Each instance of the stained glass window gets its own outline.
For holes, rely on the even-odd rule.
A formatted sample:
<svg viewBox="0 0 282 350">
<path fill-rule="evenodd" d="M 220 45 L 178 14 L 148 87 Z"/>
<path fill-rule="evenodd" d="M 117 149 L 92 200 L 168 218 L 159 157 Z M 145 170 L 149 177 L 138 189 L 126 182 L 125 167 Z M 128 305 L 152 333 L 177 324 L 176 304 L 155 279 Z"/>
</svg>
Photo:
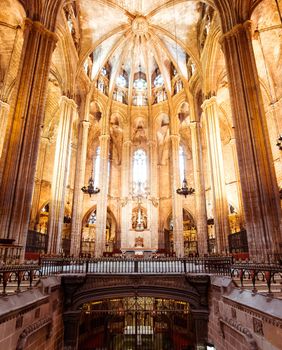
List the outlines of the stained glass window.
<svg viewBox="0 0 282 350">
<path fill-rule="evenodd" d="M 117 82 L 116 80 L 118 86 L 122 87 L 126 87 L 127 83 L 127 82 L 124 76 L 120 75 L 119 77 L 118 75 Z"/>
<path fill-rule="evenodd" d="M 161 87 L 164 83 L 162 75 L 158 75 L 155 79 L 154 82 L 154 86 L 157 87 Z"/>
<path fill-rule="evenodd" d="M 93 211 L 89 218 L 88 223 L 89 224 L 96 224 L 96 211 L 97 210 Z"/>
<path fill-rule="evenodd" d="M 134 152 L 133 157 L 133 182 L 135 190 L 144 192 L 146 187 L 147 181 L 147 158 L 146 153 L 143 149 L 139 149 Z"/>
<path fill-rule="evenodd" d="M 138 90 L 145 90 L 147 88 L 147 84 L 146 80 L 145 80 L 141 78 L 137 79 L 136 79 L 133 84 L 134 88 Z"/>
</svg>

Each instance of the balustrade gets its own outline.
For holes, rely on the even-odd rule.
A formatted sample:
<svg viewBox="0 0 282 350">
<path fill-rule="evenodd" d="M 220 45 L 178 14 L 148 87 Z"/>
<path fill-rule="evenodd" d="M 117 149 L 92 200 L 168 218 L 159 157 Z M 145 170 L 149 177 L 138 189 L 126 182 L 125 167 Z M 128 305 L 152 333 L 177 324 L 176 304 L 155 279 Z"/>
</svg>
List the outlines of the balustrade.
<svg viewBox="0 0 282 350">
<path fill-rule="evenodd" d="M 43 275 L 80 273 L 91 274 L 165 274 L 174 274 L 197 273 L 213 273 L 225 275 L 230 274 L 231 261 L 232 261 L 231 257 L 218 258 L 216 257 L 211 257 L 207 258 L 177 258 L 135 259 L 111 258 L 85 259 L 81 258 L 77 259 L 69 258 L 41 258 L 41 268 Z"/>
<path fill-rule="evenodd" d="M 32 288 L 42 276 L 43 277 L 58 275 L 85 274 L 105 275 L 109 274 L 116 275 L 165 275 L 208 274 L 230 276 L 236 281 L 241 288 L 251 288 L 253 292 L 257 292 L 267 290 L 267 294 L 271 295 L 275 288 L 281 295 L 282 265 L 276 264 L 237 263 L 233 264 L 232 257 L 208 257 L 202 258 L 198 257 L 184 258 L 150 258 L 146 259 L 134 258 L 76 258 L 42 257 L 38 265 L 4 265 L 0 267 L 0 292 L 2 296 Z"/>
<path fill-rule="evenodd" d="M 0 295 L 5 296 L 9 294 L 13 294 L 14 292 L 18 293 L 24 290 L 28 289 L 32 289 L 42 275 L 39 265 L 5 265 L 0 267 L 0 281 L 1 285 L 0 290 L 1 294 Z"/>
</svg>

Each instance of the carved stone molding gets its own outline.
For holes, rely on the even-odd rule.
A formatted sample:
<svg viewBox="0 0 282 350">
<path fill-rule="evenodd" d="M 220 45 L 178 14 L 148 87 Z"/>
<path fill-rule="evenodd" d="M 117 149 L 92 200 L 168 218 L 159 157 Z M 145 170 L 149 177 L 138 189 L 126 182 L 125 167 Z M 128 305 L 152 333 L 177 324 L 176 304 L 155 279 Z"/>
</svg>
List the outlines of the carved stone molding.
<svg viewBox="0 0 282 350">
<path fill-rule="evenodd" d="M 101 296 L 114 297 L 114 295 L 131 294 L 136 293 L 142 295 L 146 295 L 147 293 L 156 294 L 162 293 L 163 297 L 172 298 L 178 298 L 187 300 L 191 305 L 191 309 L 207 309 L 207 294 L 209 283 L 209 276 L 203 276 L 195 277 L 173 276 L 142 276 L 131 275 L 127 276 L 113 276 L 109 275 L 93 276 L 90 275 L 86 276 L 63 276 L 63 287 L 65 295 L 65 310 L 77 310 L 82 304 L 91 300 L 98 300 Z"/>
<path fill-rule="evenodd" d="M 47 335 L 47 339 L 51 336 L 52 326 L 52 320 L 51 316 L 50 316 L 43 318 L 32 324 L 26 327 L 20 335 L 18 341 L 17 345 L 16 350 L 23 350 L 25 346 L 27 340 L 29 336 L 41 329 L 41 328 L 46 327 L 48 326 Z"/>
<path fill-rule="evenodd" d="M 266 313 L 260 312 L 257 310 L 251 309 L 245 306 L 238 304 L 233 301 L 229 300 L 226 298 L 224 298 L 224 302 L 228 305 L 237 310 L 239 310 L 252 316 L 260 319 L 264 322 L 272 325 L 276 327 L 282 328 L 282 324 L 281 320 L 273 317 L 268 316 Z"/>
<path fill-rule="evenodd" d="M 221 330 L 223 338 L 225 338 L 225 336 L 224 325 L 232 329 L 241 335 L 249 345 L 249 349 L 252 350 L 258 350 L 258 346 L 252 334 L 249 329 L 233 319 L 231 319 L 219 317 L 220 330 Z"/>
</svg>

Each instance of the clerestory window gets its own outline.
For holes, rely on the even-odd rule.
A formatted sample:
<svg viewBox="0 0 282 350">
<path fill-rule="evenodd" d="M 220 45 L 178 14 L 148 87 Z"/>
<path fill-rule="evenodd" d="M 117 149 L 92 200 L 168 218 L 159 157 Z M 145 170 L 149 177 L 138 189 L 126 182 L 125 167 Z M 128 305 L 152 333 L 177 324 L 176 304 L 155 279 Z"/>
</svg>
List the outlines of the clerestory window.
<svg viewBox="0 0 282 350">
<path fill-rule="evenodd" d="M 147 179 L 147 157 L 146 153 L 143 149 L 139 149 L 134 152 L 133 157 L 133 182 L 134 190 L 136 191 L 140 191 L 144 193 L 146 191 Z"/>
</svg>

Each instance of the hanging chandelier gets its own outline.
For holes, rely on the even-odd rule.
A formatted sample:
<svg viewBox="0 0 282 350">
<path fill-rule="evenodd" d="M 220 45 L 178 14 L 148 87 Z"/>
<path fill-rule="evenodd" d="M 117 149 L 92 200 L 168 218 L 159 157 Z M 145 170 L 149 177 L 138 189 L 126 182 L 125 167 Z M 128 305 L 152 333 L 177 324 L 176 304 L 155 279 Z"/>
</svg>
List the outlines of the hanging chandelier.
<svg viewBox="0 0 282 350">
<path fill-rule="evenodd" d="M 96 187 L 94 187 L 94 182 L 92 174 L 91 173 L 91 177 L 89 179 L 88 184 L 87 186 L 83 186 L 81 189 L 85 194 L 89 194 L 90 198 L 92 196 L 90 195 L 96 194 L 100 192 L 100 189 Z"/>
<path fill-rule="evenodd" d="M 177 194 L 184 195 L 186 199 L 187 195 L 192 195 L 195 191 L 195 189 L 191 187 L 189 188 L 187 185 L 187 181 L 185 177 L 182 184 L 182 188 L 179 188 L 176 190 Z"/>
</svg>

